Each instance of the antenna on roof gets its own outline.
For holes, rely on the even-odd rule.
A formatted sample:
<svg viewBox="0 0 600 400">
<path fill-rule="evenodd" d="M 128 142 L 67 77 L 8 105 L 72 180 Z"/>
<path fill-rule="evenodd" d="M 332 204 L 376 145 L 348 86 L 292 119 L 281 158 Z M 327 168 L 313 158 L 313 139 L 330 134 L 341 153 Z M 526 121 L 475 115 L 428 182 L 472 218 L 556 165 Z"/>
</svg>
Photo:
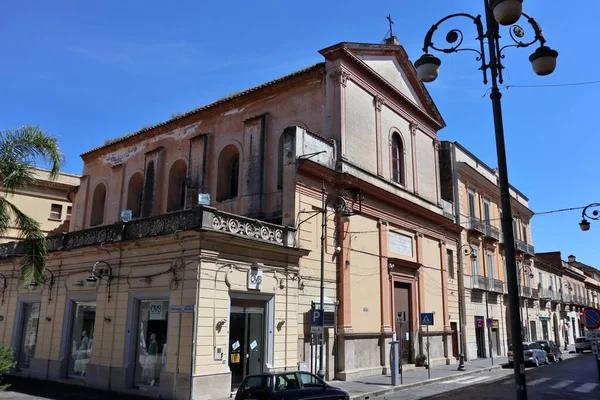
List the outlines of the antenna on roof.
<svg viewBox="0 0 600 400">
<path fill-rule="evenodd" d="M 396 36 L 394 36 L 393 31 L 393 25 L 394 23 L 391 17 L 391 14 L 387 14 L 389 15 L 385 18 L 388 20 L 389 26 L 389 35 L 391 36 L 384 38 L 384 43 L 390 45 L 399 45 L 399 42 Z"/>
</svg>

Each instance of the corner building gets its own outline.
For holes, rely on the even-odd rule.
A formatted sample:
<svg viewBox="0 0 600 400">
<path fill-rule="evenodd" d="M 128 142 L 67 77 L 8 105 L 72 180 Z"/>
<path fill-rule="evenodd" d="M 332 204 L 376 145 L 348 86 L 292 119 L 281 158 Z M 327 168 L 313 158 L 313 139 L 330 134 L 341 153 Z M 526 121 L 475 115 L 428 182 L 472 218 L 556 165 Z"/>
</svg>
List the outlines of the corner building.
<svg viewBox="0 0 600 400">
<path fill-rule="evenodd" d="M 382 45 L 343 43 L 321 50 L 324 62 L 209 104 L 160 124 L 120 138 L 82 155 L 84 165 L 68 233 L 48 237 L 48 258 L 45 283 L 34 288 L 19 285 L 19 242 L 0 244 L 0 270 L 8 281 L 0 311 L 6 317 L 1 339 L 16 349 L 17 374 L 169 399 L 226 399 L 247 374 L 318 366 L 315 337 L 310 334 L 308 312 L 318 304 L 322 262 L 324 266 L 326 327 L 323 334 L 326 379 L 350 379 L 389 372 L 388 351 L 393 332 L 400 333 L 399 312 L 406 317 L 402 336 L 404 361 L 412 364 L 418 354 L 429 354 L 433 364 L 455 363 L 453 344 L 457 335 L 450 322 L 455 317 L 449 308 L 448 276 L 462 228 L 444 213 L 441 197 L 437 132 L 445 124 L 403 49 L 394 38 Z M 429 327 L 429 345 L 418 314 L 434 312 L 434 325 Z"/>
</svg>

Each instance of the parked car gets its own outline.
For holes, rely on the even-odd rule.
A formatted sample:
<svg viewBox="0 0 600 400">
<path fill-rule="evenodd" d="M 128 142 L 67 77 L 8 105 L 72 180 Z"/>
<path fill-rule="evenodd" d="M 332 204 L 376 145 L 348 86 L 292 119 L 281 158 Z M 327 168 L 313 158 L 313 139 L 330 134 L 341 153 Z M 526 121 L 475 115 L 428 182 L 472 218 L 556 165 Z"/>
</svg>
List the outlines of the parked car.
<svg viewBox="0 0 600 400">
<path fill-rule="evenodd" d="M 536 342 L 540 345 L 542 349 L 546 351 L 549 360 L 553 361 L 551 362 L 561 361 L 563 360 L 562 353 L 558 345 L 554 341 L 546 340 L 539 340 Z"/>
<path fill-rule="evenodd" d="M 581 353 L 586 350 L 592 351 L 591 350 L 591 342 L 584 337 L 580 337 L 575 339 L 575 345 L 576 353 Z"/>
<path fill-rule="evenodd" d="M 267 373 L 252 375 L 248 375 L 241 383 L 236 393 L 235 400 L 278 400 L 282 399 L 289 400 L 303 399 L 320 400 L 349 400 L 349 394 L 341 389 L 331 386 L 313 374 L 301 371 L 292 372 L 276 373 Z"/>
<path fill-rule="evenodd" d="M 524 342 L 522 346 L 523 346 L 523 350 L 524 362 L 535 365 L 537 367 L 542 363 L 548 364 L 548 359 L 546 351 L 542 349 L 538 343 L 534 342 Z M 510 345 L 509 350 L 507 354 L 509 363 L 509 365 L 513 365 L 514 358 L 514 354 L 512 350 L 512 345 Z"/>
</svg>

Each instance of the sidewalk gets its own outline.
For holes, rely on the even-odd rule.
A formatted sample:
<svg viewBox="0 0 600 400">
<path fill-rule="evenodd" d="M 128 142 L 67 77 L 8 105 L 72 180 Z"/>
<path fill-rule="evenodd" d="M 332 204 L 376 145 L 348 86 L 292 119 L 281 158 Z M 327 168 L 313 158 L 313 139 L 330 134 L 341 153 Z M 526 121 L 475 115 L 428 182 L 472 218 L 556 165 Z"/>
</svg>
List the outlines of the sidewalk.
<svg viewBox="0 0 600 400">
<path fill-rule="evenodd" d="M 352 400 L 363 400 L 398 391 L 443 381 L 459 377 L 472 375 L 500 368 L 509 361 L 504 357 L 495 357 L 493 367 L 491 358 L 478 359 L 471 361 L 465 362 L 465 371 L 457 371 L 457 364 L 439 366 L 431 368 L 431 378 L 428 380 L 428 370 L 422 367 L 412 369 L 404 371 L 403 378 L 403 384 L 395 387 L 391 385 L 391 375 L 380 375 L 362 378 L 352 381 L 334 381 L 330 382 L 332 385 L 348 392 Z"/>
</svg>

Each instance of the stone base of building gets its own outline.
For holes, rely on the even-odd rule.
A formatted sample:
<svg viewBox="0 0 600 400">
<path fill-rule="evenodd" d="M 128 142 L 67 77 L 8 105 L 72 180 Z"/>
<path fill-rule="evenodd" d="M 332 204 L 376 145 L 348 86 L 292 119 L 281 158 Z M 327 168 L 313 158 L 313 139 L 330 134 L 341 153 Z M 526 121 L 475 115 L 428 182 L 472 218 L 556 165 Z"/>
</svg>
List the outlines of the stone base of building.
<svg viewBox="0 0 600 400">
<path fill-rule="evenodd" d="M 228 373 L 222 373 L 210 375 L 195 376 L 192 381 L 193 383 L 192 399 L 196 400 L 221 399 L 229 399 L 231 394 L 231 373 L 227 372 Z M 185 398 L 189 400 L 189 397 Z"/>
<path fill-rule="evenodd" d="M 387 333 L 377 332 L 375 333 L 348 333 L 343 335 L 339 335 L 337 339 L 337 353 L 335 379 L 340 380 L 352 380 L 364 377 L 389 373 L 389 357 L 390 345 L 392 333 Z"/>
</svg>

